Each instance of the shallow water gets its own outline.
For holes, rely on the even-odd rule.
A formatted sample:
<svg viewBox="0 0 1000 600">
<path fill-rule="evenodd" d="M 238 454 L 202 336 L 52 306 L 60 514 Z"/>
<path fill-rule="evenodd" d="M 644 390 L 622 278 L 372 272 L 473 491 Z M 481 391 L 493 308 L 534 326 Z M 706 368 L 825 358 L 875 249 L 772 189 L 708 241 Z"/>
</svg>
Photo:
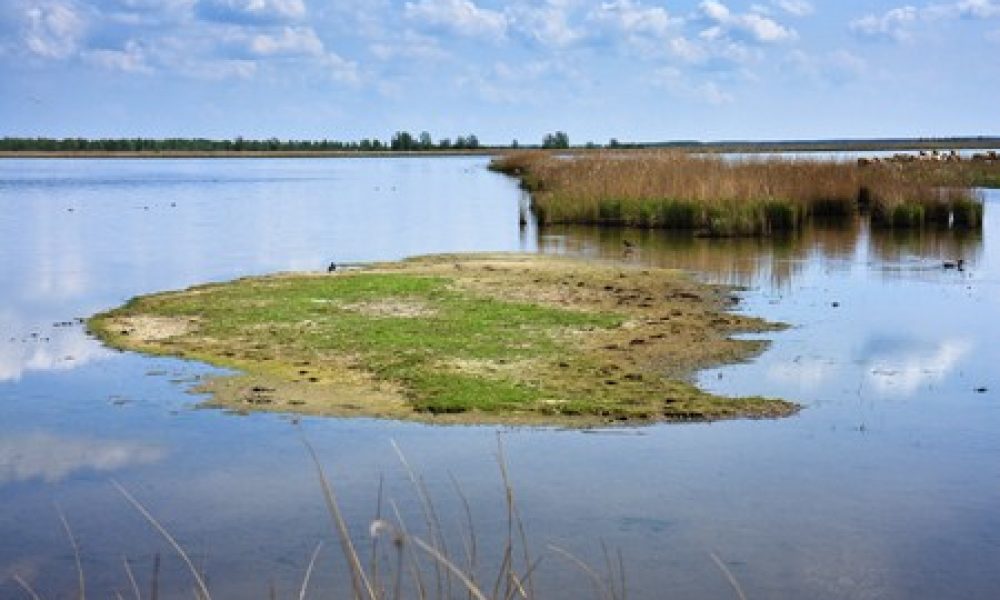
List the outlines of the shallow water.
<svg viewBox="0 0 1000 600">
<path fill-rule="evenodd" d="M 315 477 L 300 438 L 305 432 L 332 475 L 356 538 L 364 541 L 381 477 L 413 528 L 423 520 L 391 445 L 394 439 L 425 478 L 447 530 L 457 532 L 460 512 L 449 475 L 453 473 L 470 499 L 484 562 L 496 557 L 504 527 L 503 492 L 494 457 L 498 431 L 503 439 L 520 504 L 536 554 L 551 542 L 602 565 L 600 542 L 624 552 L 630 598 L 734 597 L 709 552 L 724 560 L 750 598 L 995 598 L 1000 592 L 1000 402 L 998 309 L 1000 305 L 1000 214 L 990 193 L 982 237 L 937 232 L 900 236 L 858 228 L 810 231 L 794 238 L 770 240 L 697 240 L 661 234 L 582 228 L 518 230 L 518 209 L 523 198 L 512 181 L 485 171 L 483 158 L 415 159 L 0 161 L 0 598 L 19 597 L 10 576 L 17 572 L 47 597 L 69 596 L 75 586 L 73 555 L 58 518 L 57 503 L 79 539 L 92 598 L 128 589 L 121 557 L 127 554 L 144 583 L 162 553 L 161 598 L 190 597 L 190 582 L 177 559 L 108 482 L 112 477 L 134 492 L 193 553 L 217 597 L 265 597 L 270 586 L 291 598 L 317 540 L 326 540 L 314 589 L 342 590 L 346 582 Z M 775 394 L 804 404 L 801 415 L 787 420 L 663 426 L 605 432 L 432 426 L 367 420 L 292 419 L 270 415 L 239 416 L 195 408 L 188 384 L 211 370 L 198 364 L 107 351 L 86 336 L 75 319 L 118 304 L 132 295 L 251 274 L 460 250 L 537 250 L 621 258 L 624 237 L 640 247 L 627 260 L 695 270 L 707 279 L 747 287 L 740 310 L 792 324 L 757 361 L 702 373 L 701 384 L 724 394 Z M 553 597 L 579 597 L 590 585 L 574 568 L 550 556 L 539 570 L 539 585 Z M 943 260 L 965 259 L 964 272 L 940 268 Z"/>
</svg>

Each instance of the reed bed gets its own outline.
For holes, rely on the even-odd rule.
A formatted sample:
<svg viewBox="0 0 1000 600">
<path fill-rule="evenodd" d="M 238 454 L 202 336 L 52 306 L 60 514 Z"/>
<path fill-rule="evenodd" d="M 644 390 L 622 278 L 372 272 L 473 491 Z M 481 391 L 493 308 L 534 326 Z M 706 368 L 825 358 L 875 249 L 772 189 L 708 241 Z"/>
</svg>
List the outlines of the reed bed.
<svg viewBox="0 0 1000 600">
<path fill-rule="evenodd" d="M 983 205 L 972 187 L 971 173 L 947 164 L 881 164 L 866 166 L 851 162 L 758 158 L 735 160 L 676 152 L 607 152 L 570 156 L 538 152 L 509 153 L 490 163 L 493 170 L 515 176 L 532 195 L 532 208 L 541 224 L 593 224 L 686 230 L 709 236 L 757 236 L 796 230 L 807 222 L 848 223 L 862 215 L 871 215 L 873 225 L 897 228 L 933 226 L 969 229 L 981 227 Z"/>
</svg>

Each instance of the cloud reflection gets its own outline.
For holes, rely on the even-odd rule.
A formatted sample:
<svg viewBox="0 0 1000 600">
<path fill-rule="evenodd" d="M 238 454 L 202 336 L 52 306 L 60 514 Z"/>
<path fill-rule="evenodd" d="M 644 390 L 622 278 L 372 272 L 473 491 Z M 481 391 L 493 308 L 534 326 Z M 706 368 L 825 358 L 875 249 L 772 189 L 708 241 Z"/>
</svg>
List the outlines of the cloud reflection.
<svg viewBox="0 0 1000 600">
<path fill-rule="evenodd" d="M 89 363 L 107 358 L 113 353 L 87 336 L 82 327 L 73 326 L 40 333 L 38 329 L 19 327 L 20 332 L 6 339 L 0 340 L 0 382 L 9 381 L 18 381 L 25 373 L 33 371 L 65 371 L 74 369 Z"/>
<path fill-rule="evenodd" d="M 922 387 L 945 380 L 956 368 L 964 357 L 972 350 L 972 344 L 965 340 L 953 339 L 930 344 L 911 340 L 878 340 L 867 347 L 864 352 L 869 381 L 878 392 L 889 394 L 911 395 Z"/>
<path fill-rule="evenodd" d="M 60 481 L 76 473 L 85 471 L 110 472 L 131 466 L 155 463 L 165 456 L 165 450 L 154 445 L 131 441 L 102 440 L 89 438 L 61 436 L 46 432 L 37 432 L 0 438 L 0 485 L 19 481 L 40 480 L 51 483 Z"/>
</svg>

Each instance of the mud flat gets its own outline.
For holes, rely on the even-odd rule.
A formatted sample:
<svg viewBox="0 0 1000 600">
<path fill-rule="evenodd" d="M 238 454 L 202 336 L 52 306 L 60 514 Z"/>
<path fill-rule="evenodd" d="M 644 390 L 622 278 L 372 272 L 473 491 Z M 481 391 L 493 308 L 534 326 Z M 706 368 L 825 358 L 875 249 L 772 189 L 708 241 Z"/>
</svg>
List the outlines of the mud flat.
<svg viewBox="0 0 1000 600">
<path fill-rule="evenodd" d="M 192 359 L 236 370 L 239 374 L 208 379 L 195 390 L 212 394 L 207 405 L 239 411 L 272 411 L 316 415 L 377 417 L 447 423 L 498 423 L 587 426 L 599 424 L 784 417 L 795 413 L 799 406 L 783 400 L 757 397 L 723 398 L 704 392 L 691 384 L 695 372 L 706 367 L 745 360 L 759 353 L 766 342 L 731 339 L 734 334 L 778 329 L 780 325 L 733 313 L 734 289 L 700 283 L 678 271 L 572 259 L 513 254 L 434 255 L 333 273 L 277 274 L 139 297 L 88 320 L 90 330 L 110 346 L 120 349 Z"/>
</svg>

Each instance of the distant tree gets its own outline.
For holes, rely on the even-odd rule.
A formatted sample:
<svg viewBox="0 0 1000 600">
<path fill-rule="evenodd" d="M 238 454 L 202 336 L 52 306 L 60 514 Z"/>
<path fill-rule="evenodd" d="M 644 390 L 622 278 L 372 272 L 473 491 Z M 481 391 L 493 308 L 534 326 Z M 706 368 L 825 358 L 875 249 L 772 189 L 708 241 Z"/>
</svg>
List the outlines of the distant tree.
<svg viewBox="0 0 1000 600">
<path fill-rule="evenodd" d="M 433 146 L 433 141 L 430 133 L 424 130 L 419 137 L 419 143 L 420 149 L 425 150 L 430 150 Z"/>
<path fill-rule="evenodd" d="M 438 144 L 438 148 L 444 150 L 450 149 L 452 146 L 452 141 L 448 138 L 442 138 Z"/>
<path fill-rule="evenodd" d="M 607 144 L 608 148 L 613 148 L 611 149 L 619 148 L 621 144 L 620 143 L 617 138 L 611 138 Z"/>
<path fill-rule="evenodd" d="M 467 143 L 466 138 L 462 136 L 457 136 L 454 144 L 454 148 L 459 149 L 464 149 L 467 147 Z"/>
<path fill-rule="evenodd" d="M 519 147 L 519 143 L 517 139 L 514 139 L 511 144 L 511 148 L 514 149 L 518 149 Z"/>
<path fill-rule="evenodd" d="M 599 146 L 594 142 L 592 141 L 588 141 L 585 145 L 586 150 L 587 149 L 595 149 Z"/>
<path fill-rule="evenodd" d="M 480 143 L 476 135 L 470 134 L 466 140 L 466 144 L 469 149 L 477 149 L 480 147 Z"/>
<path fill-rule="evenodd" d="M 542 147 L 546 149 L 565 149 L 569 148 L 569 139 L 567 133 L 560 131 L 558 131 L 553 134 L 546 134 L 543 139 Z"/>
<path fill-rule="evenodd" d="M 403 131 L 399 131 L 391 138 L 390 147 L 393 151 L 404 151 L 416 149 L 416 141 L 410 133 Z"/>
</svg>

